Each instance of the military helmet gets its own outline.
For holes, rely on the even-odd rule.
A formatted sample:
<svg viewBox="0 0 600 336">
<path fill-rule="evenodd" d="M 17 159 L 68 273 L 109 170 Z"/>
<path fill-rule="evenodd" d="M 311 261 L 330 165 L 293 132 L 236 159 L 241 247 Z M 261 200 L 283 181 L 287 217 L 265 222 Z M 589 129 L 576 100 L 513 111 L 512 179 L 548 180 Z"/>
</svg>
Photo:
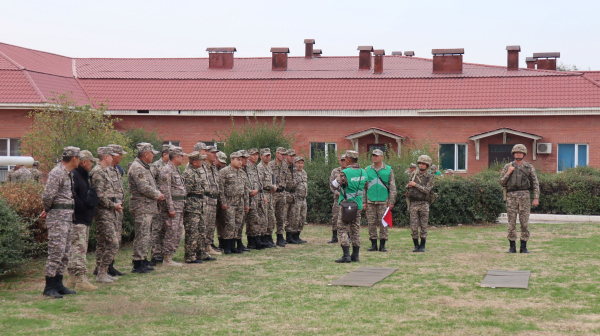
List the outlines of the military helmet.
<svg viewBox="0 0 600 336">
<path fill-rule="evenodd" d="M 522 154 L 527 155 L 527 149 L 525 145 L 521 144 L 516 144 L 512 149 L 511 154 L 513 154 L 517 152 L 524 153 Z"/>
<path fill-rule="evenodd" d="M 422 155 L 418 157 L 417 164 L 422 163 L 427 164 L 429 166 L 433 165 L 432 164 L 432 159 L 427 155 Z"/>
</svg>

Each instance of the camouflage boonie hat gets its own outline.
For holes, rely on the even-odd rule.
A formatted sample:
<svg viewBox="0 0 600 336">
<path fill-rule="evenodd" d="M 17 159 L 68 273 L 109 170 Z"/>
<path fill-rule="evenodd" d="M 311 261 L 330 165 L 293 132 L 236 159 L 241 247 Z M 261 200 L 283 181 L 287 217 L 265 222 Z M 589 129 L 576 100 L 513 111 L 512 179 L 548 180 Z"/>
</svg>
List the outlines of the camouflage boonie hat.
<svg viewBox="0 0 600 336">
<path fill-rule="evenodd" d="M 417 168 L 417 165 L 415 163 L 411 163 L 409 167 L 410 168 Z"/>
<path fill-rule="evenodd" d="M 161 148 L 161 153 L 168 153 L 169 150 L 172 146 L 173 148 L 173 145 L 167 144 L 163 144 Z"/>
<path fill-rule="evenodd" d="M 303 161 L 305 161 L 303 157 L 301 156 L 297 156 L 294 160 L 294 162 Z"/>
<path fill-rule="evenodd" d="M 346 158 L 346 154 L 342 154 L 340 157 L 340 160 L 345 160 Z"/>
<path fill-rule="evenodd" d="M 287 155 L 287 151 L 286 149 L 282 147 L 278 147 L 276 151 L 276 153 L 281 153 L 279 154 Z"/>
<path fill-rule="evenodd" d="M 248 150 L 248 154 L 251 155 L 259 153 L 258 149 L 256 148 L 252 148 Z"/>
<path fill-rule="evenodd" d="M 80 148 L 71 146 L 69 146 L 64 148 L 63 147 L 63 152 L 62 156 L 65 157 L 79 157 L 80 155 Z"/>
<path fill-rule="evenodd" d="M 41 165 L 40 164 L 40 162 L 38 161 L 34 161 L 33 166 L 34 167 Z"/>
<path fill-rule="evenodd" d="M 122 145 L 110 144 L 106 147 L 111 147 L 115 153 L 125 155 L 128 153 L 126 152 L 124 152 Z"/>
<path fill-rule="evenodd" d="M 136 146 L 138 150 L 138 154 L 148 151 L 152 151 L 154 155 L 158 154 L 159 152 L 155 150 L 154 149 L 152 144 L 145 142 L 140 142 L 142 143 L 138 143 Z"/>
<path fill-rule="evenodd" d="M 264 148 L 260 150 L 260 155 L 271 155 L 271 152 L 270 148 Z"/>
<path fill-rule="evenodd" d="M 113 148 L 109 147 L 98 147 L 97 150 L 97 154 L 100 155 L 108 155 L 117 156 L 118 154 L 114 152 Z"/>
<path fill-rule="evenodd" d="M 245 158 L 249 157 L 249 155 L 247 151 L 245 150 L 241 150 L 237 152 L 241 155 L 239 156 Z"/>
<path fill-rule="evenodd" d="M 237 152 L 233 152 L 230 154 L 230 158 L 232 159 L 242 157 L 242 153 L 239 152 L 241 151 L 235 151 Z"/>
<path fill-rule="evenodd" d="M 383 151 L 379 149 L 375 149 L 372 151 L 372 155 L 383 156 Z"/>
<path fill-rule="evenodd" d="M 174 146 L 169 149 L 169 154 L 172 155 L 181 155 L 186 156 L 189 154 L 184 153 L 182 148 Z"/>
<path fill-rule="evenodd" d="M 96 158 L 94 158 L 91 152 L 87 150 L 84 150 L 79 153 L 81 153 L 80 158 L 81 161 L 90 160 L 94 162 L 98 162 L 99 160 Z"/>
<path fill-rule="evenodd" d="M 294 156 L 296 155 L 295 150 L 291 149 L 287 150 L 287 155 L 290 156 Z"/>
<path fill-rule="evenodd" d="M 188 157 L 190 161 L 199 160 L 204 160 L 206 157 L 206 155 L 199 154 L 201 153 L 197 151 L 191 152 L 193 153 L 188 154 Z"/>
<path fill-rule="evenodd" d="M 198 143 L 194 145 L 194 151 L 205 150 L 209 149 L 208 148 L 207 145 L 203 142 L 198 142 Z"/>
<path fill-rule="evenodd" d="M 360 154 L 356 151 L 352 150 L 347 150 L 345 155 L 346 155 L 347 158 L 351 158 L 358 159 L 359 155 Z"/>
<path fill-rule="evenodd" d="M 208 152 L 219 152 L 219 151 L 216 146 L 208 146 L 207 148 Z"/>
<path fill-rule="evenodd" d="M 219 151 L 217 154 L 217 158 L 219 161 L 220 162 L 225 164 L 227 163 L 226 159 L 227 161 L 227 155 L 223 152 Z"/>
</svg>

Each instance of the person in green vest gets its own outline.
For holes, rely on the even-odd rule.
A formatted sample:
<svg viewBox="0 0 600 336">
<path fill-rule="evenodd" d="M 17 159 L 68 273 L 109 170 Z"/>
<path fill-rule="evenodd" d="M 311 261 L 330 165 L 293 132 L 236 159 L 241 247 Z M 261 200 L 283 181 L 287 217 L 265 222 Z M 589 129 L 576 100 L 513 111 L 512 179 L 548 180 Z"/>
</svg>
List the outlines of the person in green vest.
<svg viewBox="0 0 600 336">
<path fill-rule="evenodd" d="M 338 218 L 338 231 L 339 239 L 343 252 L 343 256 L 335 262 L 339 263 L 359 262 L 361 212 L 363 208 L 363 197 L 364 189 L 367 179 L 367 174 L 365 170 L 361 168 L 358 162 L 359 153 L 356 151 L 348 150 L 346 153 L 346 161 L 348 165 L 332 183 L 335 188 L 339 187 L 340 195 L 337 203 L 341 205 L 343 201 L 355 202 L 358 210 L 356 218 L 350 222 L 343 222 L 343 207 L 340 207 L 340 212 Z M 352 244 L 352 256 L 349 252 L 350 244 Z"/>
<path fill-rule="evenodd" d="M 435 164 L 431 165 L 431 175 L 437 176 L 441 176 L 442 174 L 441 172 Z"/>
<path fill-rule="evenodd" d="M 372 151 L 372 158 L 373 164 L 366 168 L 367 176 L 364 192 L 367 196 L 367 202 L 363 206 L 365 210 L 368 224 L 369 236 L 372 245 L 367 251 L 374 251 L 387 252 L 385 244 L 388 239 L 388 227 L 382 225 L 382 219 L 388 207 L 392 209 L 395 203 L 397 194 L 394 173 L 391 167 L 383 162 L 383 153 L 379 148 Z M 378 228 L 380 244 L 379 249 L 377 245 L 378 237 Z"/>
</svg>

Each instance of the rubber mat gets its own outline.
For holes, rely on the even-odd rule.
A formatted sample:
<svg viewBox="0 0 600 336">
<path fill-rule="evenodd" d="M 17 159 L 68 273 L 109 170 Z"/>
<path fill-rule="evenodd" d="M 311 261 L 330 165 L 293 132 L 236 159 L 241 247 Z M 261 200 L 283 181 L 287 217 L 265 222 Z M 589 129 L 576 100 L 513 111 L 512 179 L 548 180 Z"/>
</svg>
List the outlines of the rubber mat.
<svg viewBox="0 0 600 336">
<path fill-rule="evenodd" d="M 527 289 L 531 273 L 530 271 L 517 271 L 495 270 L 488 270 L 488 272 L 481 284 L 481 287 L 500 288 L 518 288 Z"/>
<path fill-rule="evenodd" d="M 350 286 L 359 287 L 370 287 L 379 282 L 383 280 L 389 276 L 397 270 L 397 268 L 387 268 L 365 267 L 361 267 L 347 274 L 341 278 L 332 282 L 328 285 Z"/>
</svg>

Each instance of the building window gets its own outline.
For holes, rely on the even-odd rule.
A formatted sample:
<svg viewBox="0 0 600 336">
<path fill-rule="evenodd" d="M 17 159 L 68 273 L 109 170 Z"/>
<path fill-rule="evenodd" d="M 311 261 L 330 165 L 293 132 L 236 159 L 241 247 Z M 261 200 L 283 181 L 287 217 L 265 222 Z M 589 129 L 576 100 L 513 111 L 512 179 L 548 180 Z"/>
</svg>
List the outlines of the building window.
<svg viewBox="0 0 600 336">
<path fill-rule="evenodd" d="M 335 154 L 337 150 L 337 144 L 335 143 L 317 142 L 311 142 L 310 145 L 310 156 L 311 160 L 315 158 L 316 156 L 320 155 L 324 155 L 326 159 L 331 154 Z"/>
<path fill-rule="evenodd" d="M 565 170 L 569 168 L 573 168 L 579 166 L 587 166 L 589 161 L 589 144 L 558 144 L 558 171 L 560 172 Z"/>
<path fill-rule="evenodd" d="M 180 141 L 176 141 L 173 140 L 169 141 L 163 141 L 163 145 L 170 145 L 178 147 L 180 146 Z"/>
<path fill-rule="evenodd" d="M 19 139 L 15 138 L 4 138 L 0 140 L 0 156 L 21 156 L 20 147 L 20 143 Z M 15 166 L 0 166 L 0 181 L 5 181 L 8 170 L 12 169 Z"/>
<path fill-rule="evenodd" d="M 441 169 L 451 169 L 455 171 L 467 171 L 467 144 L 453 143 L 455 144 L 440 144 L 439 151 L 439 157 Z"/>
<path fill-rule="evenodd" d="M 220 148 L 218 147 L 224 148 L 225 144 L 225 142 L 206 141 L 204 141 L 200 140 L 199 142 L 202 142 L 206 144 L 206 146 L 214 146 L 218 149 Z"/>
</svg>

